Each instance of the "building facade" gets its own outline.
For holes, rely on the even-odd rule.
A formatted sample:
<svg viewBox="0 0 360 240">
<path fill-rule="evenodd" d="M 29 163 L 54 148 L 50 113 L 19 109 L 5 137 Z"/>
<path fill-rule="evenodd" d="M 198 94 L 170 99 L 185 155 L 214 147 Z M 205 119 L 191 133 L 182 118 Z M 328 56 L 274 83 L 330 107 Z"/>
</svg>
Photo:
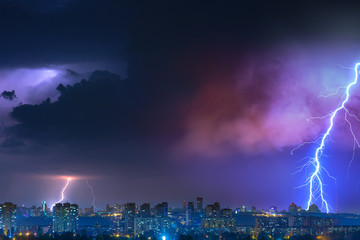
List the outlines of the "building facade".
<svg viewBox="0 0 360 240">
<path fill-rule="evenodd" d="M 11 237 L 13 236 L 16 230 L 16 212 L 17 208 L 16 204 L 12 204 L 11 202 L 6 202 L 3 204 L 1 204 L 0 209 L 0 222 L 1 228 L 6 236 Z"/>
<path fill-rule="evenodd" d="M 78 228 L 78 205 L 76 204 L 64 203 L 65 204 L 58 203 L 54 206 L 53 211 L 53 232 L 57 233 L 72 232 L 76 232 Z"/>
</svg>

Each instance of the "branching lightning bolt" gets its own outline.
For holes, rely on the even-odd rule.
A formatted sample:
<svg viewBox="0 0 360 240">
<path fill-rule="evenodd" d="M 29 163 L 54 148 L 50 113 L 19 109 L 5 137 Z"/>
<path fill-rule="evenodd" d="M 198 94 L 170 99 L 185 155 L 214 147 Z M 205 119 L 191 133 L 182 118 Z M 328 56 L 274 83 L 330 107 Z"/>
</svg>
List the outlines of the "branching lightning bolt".
<svg viewBox="0 0 360 240">
<path fill-rule="evenodd" d="M 73 178 L 69 177 L 67 178 L 67 182 L 63 189 L 62 188 L 61 195 L 61 199 L 54 203 L 51 207 L 52 210 L 53 208 L 55 205 L 55 204 L 63 201 L 65 197 L 65 192 L 72 179 Z"/>
<path fill-rule="evenodd" d="M 86 181 L 87 186 L 90 188 L 92 196 L 93 196 L 92 206 L 94 207 L 94 212 L 96 208 L 95 206 L 95 202 L 96 200 L 94 190 L 93 188 L 89 183 L 87 179 L 85 179 Z"/>
<path fill-rule="evenodd" d="M 319 95 L 318 98 L 325 98 L 336 95 L 339 93 L 340 89 L 346 89 L 346 87 L 338 87 L 335 92 L 324 95 Z"/>
<path fill-rule="evenodd" d="M 306 167 L 310 165 L 314 165 L 315 169 L 309 177 L 304 185 L 300 186 L 301 187 L 309 186 L 309 198 L 307 204 L 307 209 L 309 209 L 310 205 L 320 198 L 322 203 L 322 207 L 326 208 L 327 214 L 329 211 L 329 205 L 325 198 L 324 189 L 323 190 L 324 185 L 321 178 L 321 170 L 324 170 L 330 178 L 336 179 L 330 175 L 326 169 L 321 166 L 320 160 L 323 155 L 323 153 L 325 146 L 326 140 L 330 138 L 330 133 L 334 125 L 334 120 L 336 116 L 339 111 L 344 110 L 345 112 L 345 120 L 349 125 L 350 131 L 353 137 L 354 141 L 354 152 L 357 145 L 360 149 L 360 144 L 354 133 L 351 123 L 347 117 L 351 117 L 360 122 L 360 119 L 355 115 L 350 113 L 348 109 L 344 106 L 348 101 L 350 97 L 350 91 L 351 87 L 357 83 L 359 71 L 358 70 L 360 63 L 357 63 L 354 69 L 350 68 L 355 71 L 355 77 L 353 81 L 346 86 L 345 97 L 335 110 L 328 114 L 324 116 L 320 117 L 312 117 L 308 119 L 324 119 L 330 117 L 329 125 L 326 131 L 320 138 L 313 142 L 306 142 L 300 145 L 291 151 L 293 155 L 293 151 L 297 149 L 306 144 L 312 143 L 316 143 L 321 140 L 320 144 L 317 148 L 313 157 L 306 163 L 295 173 L 302 171 Z M 337 94 L 340 88 L 338 88 L 335 94 L 326 95 L 325 97 Z M 349 164 L 349 168 L 354 158 L 354 154 L 353 157 Z"/>
</svg>

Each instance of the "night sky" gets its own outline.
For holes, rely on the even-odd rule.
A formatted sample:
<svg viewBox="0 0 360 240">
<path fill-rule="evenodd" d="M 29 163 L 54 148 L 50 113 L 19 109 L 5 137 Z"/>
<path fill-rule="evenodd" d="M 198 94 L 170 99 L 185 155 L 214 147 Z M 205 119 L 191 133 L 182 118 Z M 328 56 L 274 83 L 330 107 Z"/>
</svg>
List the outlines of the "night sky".
<svg viewBox="0 0 360 240">
<path fill-rule="evenodd" d="M 268 208 L 273 205 L 284 210 L 292 201 L 305 208 L 308 197 L 308 187 L 296 188 L 304 183 L 312 167 L 295 174 L 307 156 L 312 156 L 317 145 L 306 145 L 290 154 L 292 149 L 302 143 L 318 139 L 328 126 L 328 119 L 307 119 L 326 115 L 337 107 L 344 94 L 344 87 L 355 78 L 352 68 L 360 59 L 360 6 L 306 1 L 170 1 L 16 0 L 0 1 L 0 148 L 0 201 L 12 201 L 20 205 L 39 205 L 42 199 L 50 204 L 59 199 L 61 189 L 66 183 L 65 175 L 76 178 L 69 186 L 65 200 L 89 207 L 93 199 L 86 180 L 94 187 L 98 207 L 103 209 L 106 203 L 151 202 L 169 201 L 169 206 L 181 206 L 184 200 L 194 201 L 197 196 L 203 196 L 205 203 L 220 201 L 223 207 L 255 206 L 259 208 Z M 360 211 L 360 150 L 356 149 L 353 161 L 353 138 L 342 111 L 335 120 L 335 125 L 321 161 L 336 181 L 323 173 L 327 198 L 333 211 Z M 360 86 L 354 86 L 347 109 L 360 118 Z M 360 135 L 360 125 L 355 118 L 350 118 L 354 133 Z"/>
</svg>

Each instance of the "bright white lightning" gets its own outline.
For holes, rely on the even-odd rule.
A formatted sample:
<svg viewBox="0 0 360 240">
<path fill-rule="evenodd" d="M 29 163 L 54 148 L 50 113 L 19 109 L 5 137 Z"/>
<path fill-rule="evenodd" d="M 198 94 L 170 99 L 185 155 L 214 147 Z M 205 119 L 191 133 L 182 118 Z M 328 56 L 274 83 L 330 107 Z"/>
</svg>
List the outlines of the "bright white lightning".
<svg viewBox="0 0 360 240">
<path fill-rule="evenodd" d="M 310 176 L 307 180 L 307 182 L 304 186 L 309 185 L 309 196 L 307 209 L 309 209 L 310 205 L 320 197 L 322 202 L 322 206 L 325 207 L 326 211 L 329 212 L 329 205 L 324 196 L 323 184 L 320 175 L 320 173 L 323 168 L 320 163 L 320 158 L 322 157 L 324 148 L 325 148 L 325 143 L 328 137 L 330 139 L 330 133 L 332 129 L 334 124 L 334 120 L 337 114 L 341 110 L 345 110 L 345 121 L 349 124 L 351 133 L 354 138 L 354 142 L 360 147 L 359 141 L 357 139 L 352 129 L 351 124 L 346 116 L 354 117 L 357 121 L 358 119 L 355 115 L 355 118 L 352 113 L 351 115 L 344 105 L 348 102 L 350 96 L 349 92 L 352 86 L 356 84 L 358 79 L 358 68 L 360 65 L 360 63 L 357 63 L 354 69 L 355 73 L 355 77 L 353 81 L 346 87 L 345 98 L 337 108 L 332 112 L 323 117 L 320 117 L 320 119 L 327 118 L 325 117 L 330 117 L 330 124 L 326 131 L 321 138 L 321 142 L 318 148 L 316 149 L 314 157 L 310 159 L 308 163 L 304 164 L 307 165 L 312 164 L 315 168 L 314 172 Z"/>
<path fill-rule="evenodd" d="M 56 203 L 58 203 L 62 202 L 65 198 L 65 192 L 72 179 L 73 178 L 69 177 L 67 178 L 67 182 L 63 189 L 62 188 L 61 195 L 61 199 L 54 203 L 51 207 L 52 210 L 53 208 L 54 207 Z"/>
</svg>

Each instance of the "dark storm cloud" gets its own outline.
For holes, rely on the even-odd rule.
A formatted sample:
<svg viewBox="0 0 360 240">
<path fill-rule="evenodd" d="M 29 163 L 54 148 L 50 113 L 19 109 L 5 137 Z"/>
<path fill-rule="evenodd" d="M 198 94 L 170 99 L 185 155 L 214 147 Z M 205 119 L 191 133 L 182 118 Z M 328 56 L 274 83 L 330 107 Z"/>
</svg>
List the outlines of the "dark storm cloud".
<svg viewBox="0 0 360 240">
<path fill-rule="evenodd" d="M 6 90 L 2 92 L 0 96 L 8 100 L 12 100 L 11 101 L 15 99 L 16 97 L 15 90 L 10 91 L 6 91 Z"/>
<path fill-rule="evenodd" d="M 52 102 L 48 99 L 44 100 L 41 104 L 35 105 L 26 104 L 15 107 L 11 115 L 21 124 L 15 127 L 19 132 L 26 133 L 30 137 L 47 139 L 48 138 L 68 140 L 71 138 L 98 138 L 109 137 L 117 135 L 121 137 L 126 131 L 130 131 L 129 125 L 135 126 L 136 122 L 133 116 L 136 112 L 136 109 L 131 109 L 131 101 L 127 93 L 126 81 L 122 80 L 118 75 L 107 72 L 96 71 L 90 76 L 89 80 L 83 80 L 73 85 L 69 85 L 65 86 L 61 84 L 56 88 L 60 94 L 57 101 Z"/>
<path fill-rule="evenodd" d="M 133 88 L 128 79 L 122 79 L 118 75 L 105 71 L 95 71 L 89 78 L 73 85 L 58 85 L 57 90 L 60 94 L 57 100 L 45 99 L 42 103 L 33 105 L 29 104 L 20 105 L 14 108 L 11 114 L 18 124 L 14 126 L 7 128 L 6 133 L 14 138 L 30 141 L 28 147 L 37 151 L 52 152 L 57 150 L 52 149 L 54 145 L 64 146 L 65 150 L 60 155 L 67 151 L 72 152 L 75 157 L 68 158 L 69 162 L 78 167 L 85 163 L 88 167 L 90 162 L 96 164 L 99 158 L 108 163 L 118 162 L 127 165 L 135 165 L 140 163 L 148 166 L 162 162 L 167 151 L 157 152 L 158 147 L 166 148 L 166 140 L 170 137 L 160 138 L 165 135 L 158 130 L 166 131 L 167 126 L 158 122 L 164 115 L 152 115 L 151 110 L 147 110 L 141 102 L 137 102 L 135 95 L 137 90 Z M 20 146 L 26 151 L 26 146 Z"/>
</svg>

